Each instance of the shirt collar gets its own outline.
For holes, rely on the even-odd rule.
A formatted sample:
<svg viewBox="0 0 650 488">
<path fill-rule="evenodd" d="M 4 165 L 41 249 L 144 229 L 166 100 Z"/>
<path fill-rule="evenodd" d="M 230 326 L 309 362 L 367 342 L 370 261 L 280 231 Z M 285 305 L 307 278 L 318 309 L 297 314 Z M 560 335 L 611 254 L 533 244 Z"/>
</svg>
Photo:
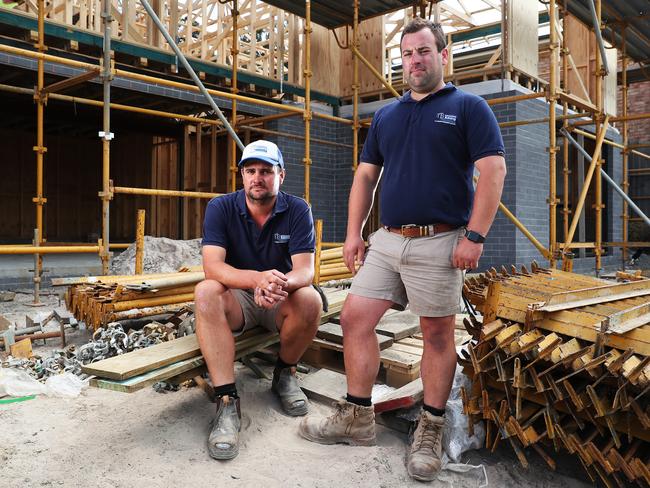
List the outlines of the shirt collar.
<svg viewBox="0 0 650 488">
<path fill-rule="evenodd" d="M 450 82 L 448 82 L 439 90 L 435 92 L 428 95 L 419 101 L 421 102 L 437 96 L 455 91 L 457 88 Z M 402 97 L 397 98 L 402 103 L 417 103 L 418 101 L 413 99 L 411 94 L 411 90 L 408 90 Z"/>
<path fill-rule="evenodd" d="M 287 210 L 288 206 L 287 198 L 285 193 L 279 190 L 276 200 L 272 216 Z M 240 214 L 246 216 L 248 212 L 246 204 L 246 197 L 245 192 L 242 188 L 241 190 L 237 191 L 236 200 L 236 207 Z"/>
</svg>

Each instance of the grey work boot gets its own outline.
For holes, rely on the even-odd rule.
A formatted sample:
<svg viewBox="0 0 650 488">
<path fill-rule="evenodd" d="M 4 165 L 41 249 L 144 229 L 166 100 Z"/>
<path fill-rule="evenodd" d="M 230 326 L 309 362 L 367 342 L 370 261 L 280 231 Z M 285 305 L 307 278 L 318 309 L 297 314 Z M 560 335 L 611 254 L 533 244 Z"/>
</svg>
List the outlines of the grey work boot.
<svg viewBox="0 0 650 488">
<path fill-rule="evenodd" d="M 435 479 L 441 468 L 442 438 L 443 429 L 445 421 L 444 417 L 435 416 L 428 412 L 423 410 L 420 415 L 417 427 L 413 435 L 413 439 L 407 461 L 407 470 L 409 475 L 413 478 L 420 481 L 430 481 Z"/>
<path fill-rule="evenodd" d="M 367 407 L 354 404 L 341 399 L 334 405 L 336 410 L 333 415 L 326 417 L 309 416 L 302 420 L 299 429 L 300 435 L 310 441 L 323 444 L 345 443 L 350 445 L 371 446 L 376 444 L 376 439 L 374 415 L 374 406 Z"/>
<path fill-rule="evenodd" d="M 282 407 L 286 414 L 293 416 L 301 416 L 306 414 L 308 410 L 307 397 L 298 385 L 295 373 L 296 367 L 286 367 L 288 368 L 275 369 L 272 382 L 272 390 L 279 397 Z"/>
<path fill-rule="evenodd" d="M 237 456 L 239 449 L 239 433 L 241 426 L 240 401 L 239 398 L 233 398 L 225 395 L 217 400 L 217 411 L 216 416 L 211 425 L 211 431 L 208 440 L 208 449 L 211 457 L 215 459 L 222 460 L 232 459 Z"/>
</svg>

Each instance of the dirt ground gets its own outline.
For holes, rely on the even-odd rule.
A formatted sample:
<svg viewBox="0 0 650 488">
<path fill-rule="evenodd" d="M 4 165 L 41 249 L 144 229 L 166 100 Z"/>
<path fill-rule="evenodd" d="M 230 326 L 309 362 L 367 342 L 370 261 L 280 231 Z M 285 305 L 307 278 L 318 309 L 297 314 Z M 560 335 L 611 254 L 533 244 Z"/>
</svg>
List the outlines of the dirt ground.
<svg viewBox="0 0 650 488">
<path fill-rule="evenodd" d="M 378 446 L 372 447 L 323 446 L 307 442 L 297 435 L 299 419 L 285 416 L 270 391 L 270 381 L 256 378 L 250 370 L 238 366 L 238 382 L 244 420 L 239 457 L 231 461 L 221 462 L 212 460 L 207 453 L 206 440 L 214 407 L 199 388 L 183 388 L 177 392 L 159 393 L 150 388 L 131 394 L 88 388 L 78 398 L 65 399 L 40 396 L 24 402 L 0 405 L 0 486 L 7 487 L 63 486 L 68 487 L 160 487 L 183 486 L 256 487 L 402 487 L 427 485 L 410 479 L 405 470 L 406 435 L 378 426 Z M 462 461 L 485 466 L 489 487 L 581 487 L 590 485 L 570 477 L 583 475 L 576 465 L 560 466 L 554 474 L 533 453 L 529 457 L 532 464 L 528 470 L 523 469 L 505 445 L 494 454 L 484 450 L 468 452 Z M 18 294 L 14 302 L 0 304 L 0 313 L 12 321 L 24 322 L 24 314 L 46 313 L 59 304 L 57 296 L 43 297 L 49 306 L 38 310 L 23 305 L 33 299 L 28 294 Z M 479 487 L 484 480 L 482 470 L 475 470 L 465 474 L 443 471 L 437 481 L 428 485 L 437 487 Z M 69 330 L 68 341 L 82 344 L 90 338 L 90 332 Z M 59 346 L 59 339 L 50 339 L 46 347 L 36 345 L 35 353 L 46 354 Z M 330 407 L 311 402 L 311 411 L 326 413 Z"/>
</svg>

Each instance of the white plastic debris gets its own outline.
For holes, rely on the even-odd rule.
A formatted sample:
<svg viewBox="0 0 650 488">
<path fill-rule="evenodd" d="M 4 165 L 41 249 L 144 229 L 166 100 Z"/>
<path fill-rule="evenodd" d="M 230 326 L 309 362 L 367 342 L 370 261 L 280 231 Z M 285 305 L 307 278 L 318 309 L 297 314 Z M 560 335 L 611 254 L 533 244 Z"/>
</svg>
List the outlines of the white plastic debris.
<svg viewBox="0 0 650 488">
<path fill-rule="evenodd" d="M 445 427 L 443 431 L 443 447 L 442 472 L 439 481 L 445 481 L 444 471 L 466 474 L 463 486 L 475 486 L 479 488 L 484 488 L 488 486 L 488 479 L 485 466 L 464 464 L 460 462 L 462 454 L 471 449 L 480 449 L 485 441 L 485 431 L 482 423 L 474 424 L 474 434 L 470 436 L 467 429 L 468 423 L 467 417 L 463 412 L 463 405 L 460 390 L 463 386 L 467 392 L 472 387 L 469 378 L 462 373 L 461 369 L 457 367 L 455 373 L 451 392 L 447 402 L 445 415 L 446 419 Z M 456 351 L 459 352 L 465 346 L 459 346 Z"/>
<path fill-rule="evenodd" d="M 44 394 L 48 396 L 72 398 L 79 396 L 83 388 L 88 387 L 88 380 L 83 380 L 69 372 L 49 377 L 45 383 L 41 383 L 30 375 L 27 371 L 13 368 L 0 368 L 0 396 L 7 395 L 14 397 L 18 397 L 31 395 Z"/>
<path fill-rule="evenodd" d="M 463 406 L 460 392 L 460 388 L 464 387 L 468 392 L 471 387 L 471 383 L 468 377 L 466 376 L 457 367 L 451 392 L 447 402 L 445 415 L 446 419 L 445 428 L 443 432 L 443 443 L 444 449 L 451 462 L 455 463 L 459 462 L 462 454 L 466 451 L 472 449 L 479 449 L 483 446 L 485 439 L 485 431 L 482 423 L 478 423 L 474 425 L 474 435 L 469 436 L 468 431 L 468 420 L 463 411 Z"/>
<path fill-rule="evenodd" d="M 27 371 L 18 369 L 0 367 L 0 396 L 7 395 L 17 397 L 39 394 L 45 394 L 47 390 L 46 386 L 31 376 Z"/>
<path fill-rule="evenodd" d="M 464 474 L 461 485 L 464 487 L 468 487 L 485 488 L 489 485 L 486 468 L 483 464 L 475 465 L 449 462 L 449 458 L 443 453 L 441 472 L 438 477 L 437 481 L 442 482 L 449 481 L 454 488 L 459 487 L 459 481 L 455 477 L 448 480 L 444 473 L 447 472 L 459 473 Z"/>
<path fill-rule="evenodd" d="M 77 376 L 69 372 L 65 372 L 65 373 L 49 377 L 45 382 L 45 386 L 47 389 L 46 394 L 50 396 L 72 398 L 78 397 L 82 390 L 88 386 L 88 379 L 82 380 Z"/>
<path fill-rule="evenodd" d="M 376 402 L 390 393 L 396 390 L 396 388 L 383 384 L 374 384 L 372 390 L 371 396 L 371 400 L 374 404 Z"/>
</svg>

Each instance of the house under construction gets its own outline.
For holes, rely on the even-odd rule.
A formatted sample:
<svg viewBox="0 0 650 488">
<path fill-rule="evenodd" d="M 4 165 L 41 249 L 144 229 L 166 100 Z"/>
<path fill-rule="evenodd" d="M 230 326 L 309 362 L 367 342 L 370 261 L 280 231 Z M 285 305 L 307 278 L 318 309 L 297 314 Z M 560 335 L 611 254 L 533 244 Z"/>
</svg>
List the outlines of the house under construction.
<svg viewBox="0 0 650 488">
<path fill-rule="evenodd" d="M 434 19 L 444 26 L 451 55 L 444 79 L 487 99 L 502 127 L 508 170 L 500 211 L 490 233 L 480 268 L 538 260 L 584 272 L 622 265 L 634 249 L 649 247 L 650 175 L 650 80 L 650 1 L 617 2 L 609 0 L 445 0 L 441 1 L 373 0 L 322 1 L 254 0 L 22 0 L 0 4 L 0 141 L 4 175 L 0 183 L 0 255 L 35 257 L 31 273 L 37 285 L 43 272 L 43 256 L 66 253 L 98 256 L 105 274 L 112 254 L 134 241 L 139 221 L 148 235 L 183 239 L 200 238 L 204 207 L 212 196 L 236 190 L 240 184 L 235 166 L 243 144 L 262 137 L 277 142 L 288 165 L 284 189 L 310 201 L 315 218 L 323 221 L 323 245 L 344 241 L 348 192 L 373 112 L 404 91 L 398 42 L 401 29 L 414 14 Z M 368 232 L 379 226 L 376 208 L 368 224 Z"/>
</svg>

